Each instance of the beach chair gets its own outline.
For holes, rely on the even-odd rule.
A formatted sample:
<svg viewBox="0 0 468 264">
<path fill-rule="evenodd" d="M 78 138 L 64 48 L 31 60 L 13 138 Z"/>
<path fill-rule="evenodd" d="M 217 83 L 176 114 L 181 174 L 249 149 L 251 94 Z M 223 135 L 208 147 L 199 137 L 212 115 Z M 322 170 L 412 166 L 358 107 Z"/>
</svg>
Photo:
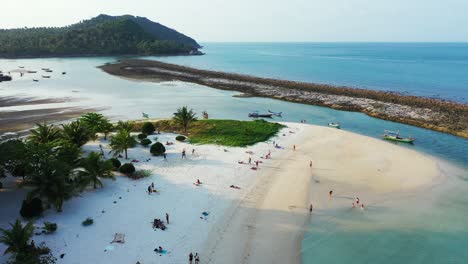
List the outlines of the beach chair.
<svg viewBox="0 0 468 264">
<path fill-rule="evenodd" d="M 114 243 L 123 243 L 121 244 L 125 243 L 125 234 L 119 233 L 115 233 L 113 241 L 112 240 L 111 244 Z"/>
</svg>

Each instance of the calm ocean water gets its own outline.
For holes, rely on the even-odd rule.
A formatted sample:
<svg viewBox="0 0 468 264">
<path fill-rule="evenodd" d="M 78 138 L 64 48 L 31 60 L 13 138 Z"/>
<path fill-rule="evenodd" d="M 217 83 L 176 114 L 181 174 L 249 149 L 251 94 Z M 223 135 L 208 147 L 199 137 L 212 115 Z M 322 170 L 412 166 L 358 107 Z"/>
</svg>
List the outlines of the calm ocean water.
<svg viewBox="0 0 468 264">
<path fill-rule="evenodd" d="M 232 97 L 236 92 L 222 91 L 188 83 L 155 83 L 135 82 L 107 75 L 94 67 L 117 59 L 113 58 L 73 58 L 69 59 L 44 59 L 0 60 L 0 70 L 7 72 L 22 66 L 26 69 L 37 70 L 46 67 L 54 70 L 51 79 L 40 79 L 41 72 L 20 77 L 18 73 L 12 73 L 15 81 L 0 83 L 0 96 L 19 95 L 46 97 L 72 97 L 80 100 L 55 105 L 56 107 L 67 106 L 87 106 L 104 108 L 103 113 L 115 120 L 141 118 L 141 113 L 146 112 L 152 117 L 170 117 L 176 108 L 182 105 L 188 105 L 198 112 L 207 110 L 212 118 L 227 118 L 247 120 L 247 112 L 256 110 L 265 111 L 269 109 L 284 112 L 283 118 L 274 120 L 295 122 L 305 118 L 310 124 L 325 125 L 331 121 L 341 121 L 343 129 L 379 139 L 384 129 L 399 129 L 402 134 L 417 137 L 417 144 L 403 146 L 439 157 L 461 166 L 461 170 L 449 170 L 447 179 L 448 183 L 418 196 L 378 204 L 365 215 L 337 214 L 337 220 L 322 226 L 311 225 L 310 231 L 304 239 L 302 255 L 305 263 L 468 263 L 468 171 L 468 140 L 437 132 L 369 117 L 360 113 L 344 112 L 326 108 L 280 101 L 266 98 L 240 98 Z M 207 43 L 204 48 L 208 55 L 195 57 L 169 57 L 157 58 L 170 62 L 211 69 L 298 80 L 338 84 L 397 91 L 429 96 L 439 94 L 443 97 L 465 102 L 468 91 L 468 44 L 239 44 Z M 43 108 L 50 106 L 34 105 L 18 107 L 0 107 L 0 111 Z M 39 77 L 40 83 L 31 82 Z"/>
<path fill-rule="evenodd" d="M 203 45 L 206 55 L 198 57 L 168 57 L 161 60 L 202 68 L 293 80 L 349 86 L 380 90 L 388 90 L 422 96 L 443 98 L 468 103 L 468 43 L 208 43 Z"/>
</svg>

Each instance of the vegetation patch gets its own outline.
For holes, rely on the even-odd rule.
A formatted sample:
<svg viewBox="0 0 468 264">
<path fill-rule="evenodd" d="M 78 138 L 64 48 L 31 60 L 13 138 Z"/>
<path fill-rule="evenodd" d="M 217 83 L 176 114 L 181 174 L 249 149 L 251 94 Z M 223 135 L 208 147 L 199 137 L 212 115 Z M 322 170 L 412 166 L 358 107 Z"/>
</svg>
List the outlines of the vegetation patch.
<svg viewBox="0 0 468 264">
<path fill-rule="evenodd" d="M 190 142 L 194 144 L 215 144 L 227 146 L 243 147 L 253 145 L 259 142 L 263 142 L 267 140 L 278 133 L 285 125 L 269 122 L 262 120 L 248 121 L 226 120 L 213 120 L 200 120 L 192 122 L 187 132 L 190 138 Z M 177 131 L 179 126 L 173 120 L 163 120 L 156 123 L 157 127 L 162 131 Z"/>
<path fill-rule="evenodd" d="M 127 175 L 133 174 L 135 172 L 135 168 L 133 164 L 131 163 L 126 163 L 122 165 L 119 169 L 120 172 Z"/>
<path fill-rule="evenodd" d="M 159 156 L 164 154 L 166 150 L 163 144 L 159 142 L 157 142 L 153 144 L 150 149 L 150 153 L 154 155 L 155 156 Z"/>
<path fill-rule="evenodd" d="M 186 137 L 181 135 L 180 135 L 175 138 L 176 140 L 181 142 L 186 140 Z"/>
</svg>

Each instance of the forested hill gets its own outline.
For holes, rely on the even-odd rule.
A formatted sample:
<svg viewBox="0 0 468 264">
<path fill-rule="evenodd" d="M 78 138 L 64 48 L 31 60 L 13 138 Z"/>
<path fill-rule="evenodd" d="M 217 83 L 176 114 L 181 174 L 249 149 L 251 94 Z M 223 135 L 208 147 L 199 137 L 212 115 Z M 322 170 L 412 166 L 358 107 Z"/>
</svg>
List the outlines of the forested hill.
<svg viewBox="0 0 468 264">
<path fill-rule="evenodd" d="M 28 28 L 0 30 L 0 57 L 12 58 L 19 57 L 38 57 L 71 56 L 114 55 L 167 55 L 190 54 L 199 54 L 198 50 L 200 46 L 195 40 L 163 25 L 151 21 L 146 18 L 127 15 L 123 16 L 116 16 L 100 15 L 89 20 L 85 20 L 79 23 L 64 27 L 44 28 Z"/>
</svg>

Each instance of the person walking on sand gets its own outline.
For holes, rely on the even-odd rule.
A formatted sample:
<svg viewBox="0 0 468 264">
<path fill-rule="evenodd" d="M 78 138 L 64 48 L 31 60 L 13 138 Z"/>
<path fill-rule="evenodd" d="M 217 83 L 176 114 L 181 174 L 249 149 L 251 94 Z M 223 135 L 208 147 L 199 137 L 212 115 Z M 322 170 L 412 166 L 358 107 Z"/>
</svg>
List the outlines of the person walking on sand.
<svg viewBox="0 0 468 264">
<path fill-rule="evenodd" d="M 313 205 L 311 202 L 309 209 L 310 214 L 312 214 L 313 209 Z"/>
<path fill-rule="evenodd" d="M 251 164 L 251 157 L 249 157 L 248 163 Z"/>
<path fill-rule="evenodd" d="M 192 252 L 190 252 L 189 257 L 189 264 L 192 264 L 194 256 L 193 256 Z"/>
<path fill-rule="evenodd" d="M 149 185 L 148 188 L 148 194 L 151 195 L 152 191 L 151 185 Z"/>
<path fill-rule="evenodd" d="M 293 151 L 297 150 L 296 149 L 296 145 L 293 145 Z"/>
<path fill-rule="evenodd" d="M 312 160 L 310 160 L 309 167 L 312 168 Z"/>
<path fill-rule="evenodd" d="M 169 215 L 170 214 L 166 213 L 166 221 L 168 225 L 169 223 Z"/>
<path fill-rule="evenodd" d="M 185 149 L 183 149 L 182 154 L 182 159 L 186 158 L 186 153 Z"/>
<path fill-rule="evenodd" d="M 329 200 L 333 199 L 332 198 L 333 192 L 331 189 L 329 192 Z"/>
<path fill-rule="evenodd" d="M 168 160 L 167 159 L 166 153 L 163 153 L 163 156 L 164 160 Z"/>
<path fill-rule="evenodd" d="M 196 253 L 194 257 L 195 261 L 195 264 L 199 264 L 200 259 L 198 253 Z"/>
<path fill-rule="evenodd" d="M 258 166 L 259 162 L 258 160 L 255 162 L 257 169 L 259 165 Z"/>
<path fill-rule="evenodd" d="M 364 211 L 365 207 L 364 209 L 364 204 L 362 202 L 361 207 L 361 211 Z"/>
<path fill-rule="evenodd" d="M 192 149 L 192 155 L 194 155 L 195 151 L 195 149 Z"/>
<path fill-rule="evenodd" d="M 360 200 L 357 196 L 356 198 L 355 201 L 356 199 L 356 204 L 359 205 Z"/>
</svg>

